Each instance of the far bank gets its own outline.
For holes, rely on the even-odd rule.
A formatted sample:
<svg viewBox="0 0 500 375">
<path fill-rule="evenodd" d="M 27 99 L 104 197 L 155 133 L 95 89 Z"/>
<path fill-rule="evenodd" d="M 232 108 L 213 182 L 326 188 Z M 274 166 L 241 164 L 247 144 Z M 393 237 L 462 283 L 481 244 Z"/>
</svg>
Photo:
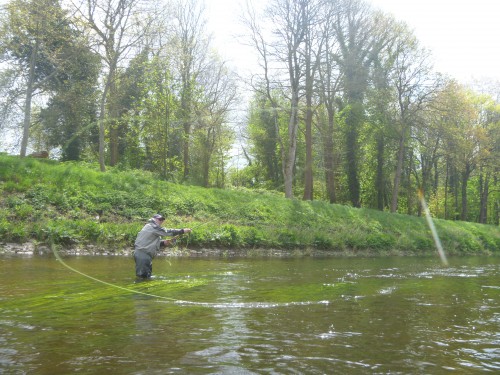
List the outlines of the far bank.
<svg viewBox="0 0 500 375">
<path fill-rule="evenodd" d="M 213 189 L 177 184 L 160 180 L 148 172 L 111 170 L 103 173 L 86 164 L 54 162 L 4 156 L 0 155 L 0 244 L 18 244 L 21 249 L 27 244 L 33 244 L 35 250 L 52 245 L 68 253 L 123 254 L 130 253 L 137 234 L 148 219 L 158 212 L 167 217 L 164 226 L 171 228 L 193 228 L 192 233 L 178 237 L 176 247 L 169 250 L 169 254 L 215 254 L 219 256 L 239 256 L 255 254 L 268 254 L 342 256 L 429 255 L 436 254 L 436 243 L 425 218 L 421 217 L 346 206 L 319 201 L 304 201 L 296 199 L 286 199 L 280 194 L 272 191 L 235 189 L 231 190 Z M 460 221 L 434 220 L 439 240 L 447 255 L 479 255 L 500 253 L 500 227 Z"/>
<path fill-rule="evenodd" d="M 264 249 L 198 249 L 180 248 L 176 247 L 163 250 L 157 254 L 157 258 L 219 258 L 223 259 L 238 258 L 353 258 L 357 257 L 361 258 L 372 257 L 398 257 L 402 256 L 407 257 L 434 257 L 439 258 L 437 251 L 424 254 L 415 254 L 410 252 L 392 251 L 383 252 L 365 251 L 350 251 L 336 252 L 312 249 L 300 250 Z M 81 256 L 112 257 L 130 257 L 132 260 L 133 252 L 133 248 L 129 247 L 120 249 L 108 249 L 93 245 L 78 247 L 63 248 L 59 246 L 55 246 L 53 250 L 50 246 L 37 244 L 31 242 L 21 244 L 13 243 L 0 243 L 0 256 L 53 256 L 55 251 L 64 257 Z M 499 256 L 500 254 L 485 251 L 474 254 L 476 256 Z M 470 254 L 463 254 L 463 256 L 470 256 Z M 455 254 L 452 256 L 461 256 Z"/>
</svg>

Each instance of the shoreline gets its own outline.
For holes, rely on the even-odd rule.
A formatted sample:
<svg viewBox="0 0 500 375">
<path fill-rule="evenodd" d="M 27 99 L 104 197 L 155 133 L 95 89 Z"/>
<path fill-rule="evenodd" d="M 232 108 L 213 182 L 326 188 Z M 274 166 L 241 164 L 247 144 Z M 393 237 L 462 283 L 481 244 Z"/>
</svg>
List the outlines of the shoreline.
<svg viewBox="0 0 500 375">
<path fill-rule="evenodd" d="M 158 251 L 157 257 L 190 258 L 292 258 L 304 258 L 309 257 L 313 258 L 356 257 L 375 257 L 398 256 L 421 256 L 434 255 L 433 253 L 425 254 L 419 254 L 395 252 L 391 252 L 383 253 L 365 250 L 363 251 L 349 250 L 339 251 L 334 250 L 298 249 L 293 250 L 273 249 L 182 249 L 176 247 Z M 63 256 L 108 256 L 133 257 L 133 248 L 129 247 L 121 249 L 108 249 L 95 245 L 66 247 L 56 246 L 57 253 Z M 5 255 L 36 256 L 49 256 L 54 254 L 49 244 L 29 242 L 27 243 L 0 243 L 0 256 Z"/>
<path fill-rule="evenodd" d="M 162 250 L 157 253 L 156 257 L 213 258 L 255 257 L 286 257 L 307 256 L 339 256 L 331 252 L 321 252 L 315 251 L 314 253 L 307 251 L 292 250 L 288 251 L 276 249 L 241 249 L 237 250 L 221 249 L 188 249 L 171 248 Z M 57 246 L 57 252 L 63 256 L 114 256 L 133 257 L 133 248 L 131 247 L 120 249 L 107 249 L 94 245 L 86 245 L 75 247 L 63 247 Z M 51 247 L 45 244 L 36 244 L 32 242 L 22 244 L 16 243 L 0 243 L 0 255 L 44 256 L 53 254 Z"/>
<path fill-rule="evenodd" d="M 294 249 L 290 250 L 276 249 L 207 249 L 191 249 L 176 247 L 160 250 L 155 257 L 188 258 L 207 258 L 220 259 L 243 258 L 353 258 L 414 257 L 433 257 L 438 255 L 435 249 L 420 253 L 396 251 L 381 251 L 348 249 L 340 250 Z M 65 257 L 72 256 L 122 257 L 133 257 L 133 248 L 111 249 L 91 244 L 82 246 L 63 247 L 57 244 L 56 249 L 58 254 Z M 43 243 L 30 242 L 24 243 L 10 243 L 0 242 L 0 256 L 55 256 L 50 245 Z M 446 256 L 495 256 L 496 254 L 486 251 L 470 254 L 461 254 L 451 253 Z"/>
</svg>

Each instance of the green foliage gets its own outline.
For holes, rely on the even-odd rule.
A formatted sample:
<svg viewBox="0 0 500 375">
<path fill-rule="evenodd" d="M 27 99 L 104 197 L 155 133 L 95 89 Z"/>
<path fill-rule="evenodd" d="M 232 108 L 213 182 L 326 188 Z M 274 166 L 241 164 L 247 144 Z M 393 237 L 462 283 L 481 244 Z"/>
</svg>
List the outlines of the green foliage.
<svg viewBox="0 0 500 375">
<path fill-rule="evenodd" d="M 254 165 L 245 168 L 240 182 L 247 187 L 253 186 L 277 188 L 282 182 L 282 173 L 280 153 L 282 147 L 278 141 L 279 137 L 278 132 L 284 132 L 286 128 L 288 119 L 288 113 L 281 108 L 287 108 L 287 104 L 283 97 L 277 92 L 273 93 L 273 104 L 261 91 L 256 93 L 250 108 L 248 128 L 251 151 Z M 243 175 L 252 174 L 246 178 Z"/>
<path fill-rule="evenodd" d="M 359 252 L 363 254 L 435 254 L 436 246 L 424 219 L 410 216 L 330 204 L 286 199 L 281 194 L 243 189 L 228 190 L 212 189 L 175 184 L 156 179 L 153 174 L 112 169 L 105 173 L 98 172 L 96 166 L 73 163 L 57 163 L 0 155 L 0 242 L 21 242 L 33 241 L 70 246 L 94 245 L 101 248 L 118 250 L 131 247 L 139 230 L 147 219 L 157 212 L 163 213 L 167 218 L 166 226 L 174 228 L 192 227 L 194 231 L 189 235 L 179 237 L 176 247 L 185 248 L 229 249 L 243 252 L 255 249 L 282 249 L 287 251 L 309 253 L 314 250 L 331 253 Z M 498 227 L 461 222 L 435 220 L 442 244 L 447 254 L 467 254 L 496 253 L 500 248 L 500 232 Z"/>
</svg>

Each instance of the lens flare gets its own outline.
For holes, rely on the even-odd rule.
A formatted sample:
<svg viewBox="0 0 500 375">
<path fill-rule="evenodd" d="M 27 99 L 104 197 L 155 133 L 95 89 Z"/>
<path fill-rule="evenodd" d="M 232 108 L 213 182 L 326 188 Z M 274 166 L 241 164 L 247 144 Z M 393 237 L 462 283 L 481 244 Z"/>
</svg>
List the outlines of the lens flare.
<svg viewBox="0 0 500 375">
<path fill-rule="evenodd" d="M 448 261 L 443 248 L 436 229 L 428 207 L 425 200 L 422 190 L 418 190 L 418 195 L 421 203 L 424 210 L 425 216 L 433 237 L 435 243 L 440 257 L 443 265 L 448 266 Z"/>
</svg>

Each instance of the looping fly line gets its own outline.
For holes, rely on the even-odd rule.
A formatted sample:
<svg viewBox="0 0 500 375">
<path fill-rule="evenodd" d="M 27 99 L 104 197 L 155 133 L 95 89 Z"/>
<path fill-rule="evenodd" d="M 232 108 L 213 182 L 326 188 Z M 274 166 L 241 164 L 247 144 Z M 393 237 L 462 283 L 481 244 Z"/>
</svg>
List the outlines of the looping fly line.
<svg viewBox="0 0 500 375">
<path fill-rule="evenodd" d="M 65 263 L 55 248 L 55 246 L 51 246 L 52 251 L 57 260 L 65 267 L 73 272 L 92 280 L 105 285 L 122 290 L 132 293 L 139 294 L 161 299 L 178 302 L 184 302 L 170 297 L 161 296 L 132 289 L 124 287 L 104 281 L 84 273 L 72 267 Z"/>
</svg>

